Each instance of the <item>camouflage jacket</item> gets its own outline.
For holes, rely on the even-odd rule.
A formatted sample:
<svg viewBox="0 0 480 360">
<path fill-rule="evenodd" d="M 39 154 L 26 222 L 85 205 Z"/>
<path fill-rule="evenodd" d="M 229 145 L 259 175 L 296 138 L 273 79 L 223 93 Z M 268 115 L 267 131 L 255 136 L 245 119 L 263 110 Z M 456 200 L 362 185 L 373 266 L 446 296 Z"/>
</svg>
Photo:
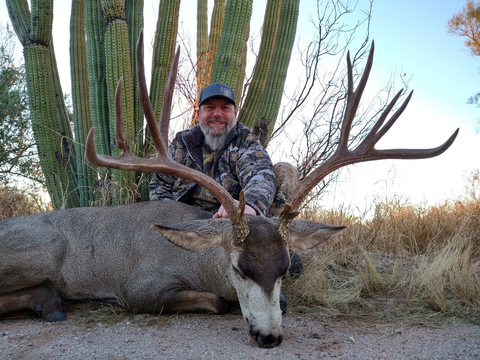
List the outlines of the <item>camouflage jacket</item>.
<svg viewBox="0 0 480 360">
<path fill-rule="evenodd" d="M 276 188 L 276 178 L 273 166 L 269 156 L 257 139 L 245 125 L 239 123 L 231 130 L 227 138 L 226 146 L 216 153 L 211 170 L 212 177 L 228 191 L 237 200 L 240 192 L 243 188 L 246 198 L 247 204 L 254 208 L 257 212 L 265 215 L 268 211 L 275 196 Z M 175 138 L 169 146 L 170 154 L 173 160 L 188 167 L 203 172 L 203 154 L 202 149 L 204 142 L 204 136 L 199 125 L 178 133 Z M 174 200 L 188 203 L 190 198 L 198 185 L 186 180 L 163 174 L 154 174 L 150 183 L 150 200 Z M 204 191 L 216 205 L 214 209 L 205 209 L 215 213 L 221 205 L 208 191 Z"/>
</svg>

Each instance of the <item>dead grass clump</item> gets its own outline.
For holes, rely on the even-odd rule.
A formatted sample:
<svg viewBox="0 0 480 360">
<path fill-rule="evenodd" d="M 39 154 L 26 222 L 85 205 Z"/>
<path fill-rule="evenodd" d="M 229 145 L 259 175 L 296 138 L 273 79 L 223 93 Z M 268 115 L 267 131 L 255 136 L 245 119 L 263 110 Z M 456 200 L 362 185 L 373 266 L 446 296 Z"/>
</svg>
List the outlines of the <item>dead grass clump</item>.
<svg viewBox="0 0 480 360">
<path fill-rule="evenodd" d="M 467 221 L 466 226 L 472 229 L 480 227 L 480 201 L 472 199 L 468 200 L 448 201 L 438 205 L 428 207 L 419 205 L 414 206 L 400 202 L 397 198 L 392 201 L 376 205 L 374 216 L 371 220 L 363 221 L 364 225 L 372 229 L 372 241 L 382 252 L 393 253 L 404 251 L 416 255 L 425 253 L 432 244 L 445 245 L 458 232 L 460 223 Z"/>
<path fill-rule="evenodd" d="M 431 307 L 446 314 L 455 314 L 467 308 L 473 314 L 480 314 L 480 260 L 478 256 L 478 241 L 472 241 L 472 237 L 467 233 L 459 231 L 446 246 L 435 250 L 420 259 L 417 268 L 412 271 L 409 286 L 409 292 L 410 298 L 423 299 Z"/>
<path fill-rule="evenodd" d="M 334 211 L 303 210 L 302 215 L 310 219 L 336 225 L 347 225 L 346 231 L 311 251 L 300 254 L 305 261 L 305 274 L 297 279 L 286 281 L 284 291 L 293 305 L 320 306 L 327 307 L 330 311 L 345 312 L 370 310 L 382 317 L 389 317 L 386 312 L 400 316 L 431 316 L 435 314 L 452 315 L 479 322 L 480 308 L 480 201 L 476 196 L 456 201 L 448 201 L 436 206 L 413 206 L 399 199 L 386 203 L 375 204 L 373 217 L 351 217 L 343 207 L 338 213 Z"/>
<path fill-rule="evenodd" d="M 111 180 L 109 174 L 108 174 L 98 182 L 95 188 L 95 199 L 90 206 L 101 207 L 120 204 L 130 204 L 142 201 L 148 201 L 149 197 L 148 190 L 149 178 L 142 174 L 140 178 L 131 187 L 127 187 L 123 184 Z"/>
<path fill-rule="evenodd" d="M 52 210 L 51 205 L 45 205 L 40 198 L 39 194 L 34 192 L 28 192 L 15 187 L 2 186 L 0 189 L 0 221 L 9 218 L 34 214 Z"/>
<path fill-rule="evenodd" d="M 292 285 L 288 287 L 287 293 L 289 297 L 289 301 L 293 299 L 301 300 L 304 305 L 311 306 L 323 305 L 334 308 L 346 304 L 354 303 L 360 299 L 360 294 L 363 288 L 361 279 L 355 271 L 338 263 L 338 259 L 346 255 L 335 252 L 326 254 L 316 254 L 306 262 L 304 275 L 299 277 Z"/>
</svg>

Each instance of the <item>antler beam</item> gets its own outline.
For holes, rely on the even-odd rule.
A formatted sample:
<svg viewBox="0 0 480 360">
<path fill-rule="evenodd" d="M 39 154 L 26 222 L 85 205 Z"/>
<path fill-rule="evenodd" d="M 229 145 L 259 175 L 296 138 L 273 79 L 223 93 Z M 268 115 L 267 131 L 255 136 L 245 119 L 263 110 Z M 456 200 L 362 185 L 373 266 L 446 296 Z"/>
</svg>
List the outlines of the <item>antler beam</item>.
<svg viewBox="0 0 480 360">
<path fill-rule="evenodd" d="M 334 154 L 312 172 L 302 181 L 299 189 L 292 203 L 292 209 L 298 209 L 309 192 L 326 176 L 332 172 L 342 167 L 356 163 L 375 160 L 388 159 L 421 159 L 434 157 L 439 155 L 446 151 L 454 141 L 459 131 L 459 128 L 454 132 L 446 142 L 438 147 L 429 149 L 396 149 L 378 150 L 374 148 L 378 142 L 388 131 L 403 112 L 411 98 L 413 91 L 409 94 L 407 98 L 403 103 L 382 128 L 384 122 L 402 93 L 402 90 L 398 92 L 381 115 L 370 131 L 360 144 L 353 150 L 348 150 L 348 143 L 351 127 L 354 119 L 373 64 L 374 46 L 373 40 L 364 72 L 357 87 L 356 91 L 353 91 L 353 83 L 352 66 L 349 53 L 347 54 L 348 82 L 347 104 L 341 129 L 340 138 L 337 148 Z"/>
</svg>

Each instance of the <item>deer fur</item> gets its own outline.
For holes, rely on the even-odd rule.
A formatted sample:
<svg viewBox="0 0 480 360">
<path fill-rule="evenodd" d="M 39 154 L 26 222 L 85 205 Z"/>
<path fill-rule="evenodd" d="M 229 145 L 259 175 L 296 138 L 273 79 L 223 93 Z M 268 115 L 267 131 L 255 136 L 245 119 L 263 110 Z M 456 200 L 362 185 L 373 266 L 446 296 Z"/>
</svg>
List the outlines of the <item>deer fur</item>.
<svg viewBox="0 0 480 360">
<path fill-rule="evenodd" d="M 279 303 L 281 279 L 289 267 L 288 246 L 276 230 L 278 220 L 259 216 L 246 216 L 252 232 L 241 244 L 232 243 L 232 225 L 228 219 L 211 219 L 211 214 L 186 204 L 170 201 L 155 201 L 103 208 L 77 208 L 9 219 L 0 222 L 0 315 L 24 309 L 30 309 L 43 315 L 48 320 L 54 321 L 66 319 L 60 304 L 66 300 L 105 300 L 116 299 L 120 305 L 135 313 L 198 312 L 218 314 L 227 312 L 232 303 L 239 302 L 244 316 L 249 323 L 251 336 L 259 345 L 268 347 L 277 345 L 282 340 L 281 313 Z M 326 240 L 344 229 L 308 221 L 293 221 L 291 228 L 291 248 L 308 248 Z"/>
</svg>

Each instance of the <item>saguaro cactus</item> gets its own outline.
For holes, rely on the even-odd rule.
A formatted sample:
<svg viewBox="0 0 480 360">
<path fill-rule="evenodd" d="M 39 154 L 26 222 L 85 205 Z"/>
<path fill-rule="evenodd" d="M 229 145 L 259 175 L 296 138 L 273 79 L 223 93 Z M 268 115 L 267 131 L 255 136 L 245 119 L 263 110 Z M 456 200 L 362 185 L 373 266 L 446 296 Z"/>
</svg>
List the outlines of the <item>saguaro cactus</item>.
<svg viewBox="0 0 480 360">
<path fill-rule="evenodd" d="M 72 1 L 72 13 L 70 27 L 71 34 L 70 45 L 70 64 L 72 84 L 73 115 L 74 125 L 76 157 L 78 180 L 78 194 L 80 206 L 89 206 L 94 200 L 94 192 L 91 185 L 96 183 L 96 172 L 94 168 L 85 161 L 83 154 L 86 137 L 92 124 L 89 106 L 89 87 L 84 85 L 88 83 L 88 77 L 85 34 L 85 5 L 84 1 Z"/>
<path fill-rule="evenodd" d="M 258 135 L 262 144 L 266 147 L 269 141 L 276 122 L 282 96 L 295 37 L 299 10 L 299 0 L 285 0 L 277 1 L 269 0 L 265 17 L 265 23 L 272 21 L 271 17 L 274 17 L 272 25 L 266 27 L 262 37 L 262 43 L 265 54 L 259 54 L 254 77 L 245 102 L 245 106 L 239 116 L 240 120 L 253 129 L 254 133 Z M 274 1 L 280 9 L 280 13 L 275 8 Z M 272 31 L 276 26 L 276 32 Z M 272 51 L 269 58 L 269 51 Z M 268 70 L 265 77 L 265 70 Z M 278 19 L 278 24 L 274 19 Z M 273 44 L 273 48 L 268 45 Z"/>
<path fill-rule="evenodd" d="M 225 18 L 223 24 L 222 33 L 219 42 L 218 49 L 216 54 L 211 78 L 211 82 L 221 82 L 230 86 L 234 92 L 235 98 L 240 99 L 245 75 L 247 44 L 249 34 L 251 13 L 253 0 L 228 0 L 225 9 Z"/>
<path fill-rule="evenodd" d="M 53 0 L 33 1 L 31 14 L 26 0 L 20 1 L 7 0 L 8 11 L 15 31 L 24 48 L 25 65 L 27 72 L 27 82 L 33 130 L 38 149 L 40 163 L 44 172 L 47 186 L 54 208 L 79 206 L 77 195 L 75 190 L 76 186 L 75 168 L 73 161 L 75 150 L 71 141 L 72 135 L 66 110 L 63 101 L 63 96 L 59 83 L 52 42 Z"/>
</svg>

